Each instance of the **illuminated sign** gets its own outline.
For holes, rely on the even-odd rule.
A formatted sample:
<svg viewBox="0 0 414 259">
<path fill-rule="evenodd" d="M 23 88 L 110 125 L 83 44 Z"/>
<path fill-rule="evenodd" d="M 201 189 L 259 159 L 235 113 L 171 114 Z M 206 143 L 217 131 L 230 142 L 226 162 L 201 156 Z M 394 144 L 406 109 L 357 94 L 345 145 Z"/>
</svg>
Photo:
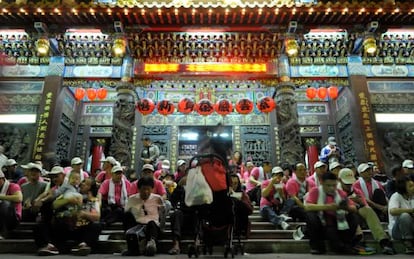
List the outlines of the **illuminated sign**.
<svg viewBox="0 0 414 259">
<path fill-rule="evenodd" d="M 192 63 L 190 64 L 143 64 L 144 67 L 138 68 L 138 74 L 159 73 L 223 73 L 268 73 L 268 64 L 262 63 L 244 63 L 240 64 L 228 63 Z"/>
</svg>

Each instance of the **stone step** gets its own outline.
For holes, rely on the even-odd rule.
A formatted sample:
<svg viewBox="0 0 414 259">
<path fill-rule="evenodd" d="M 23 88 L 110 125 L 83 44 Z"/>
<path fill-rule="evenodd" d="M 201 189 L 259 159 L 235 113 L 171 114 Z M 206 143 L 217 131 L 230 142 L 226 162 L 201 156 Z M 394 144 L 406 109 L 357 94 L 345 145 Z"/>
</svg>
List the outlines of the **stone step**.
<svg viewBox="0 0 414 259">
<path fill-rule="evenodd" d="M 240 246 L 244 247 L 244 252 L 249 253 L 300 253 L 309 254 L 309 246 L 307 240 L 296 241 L 291 239 L 248 239 L 246 240 L 242 240 L 239 244 L 236 240 L 232 244 L 240 250 Z M 0 253 L 27 253 L 34 254 L 37 250 L 33 239 L 7 239 L 5 240 L 0 240 Z M 121 252 L 126 249 L 126 242 L 123 240 L 107 240 L 105 241 L 99 241 L 95 252 L 105 254 L 116 254 Z M 158 253 L 165 254 L 171 247 L 171 240 L 160 240 L 158 244 Z M 188 244 L 194 244 L 194 240 L 182 240 L 181 243 L 182 253 L 187 253 Z M 399 242 L 394 242 L 394 246 L 398 253 L 404 253 L 404 246 Z M 213 254 L 222 253 L 224 245 L 213 246 Z M 381 251 L 378 245 L 378 243 L 371 240 L 366 242 L 368 246 L 376 248 L 379 252 Z M 203 254 L 201 250 L 199 254 Z"/>
</svg>

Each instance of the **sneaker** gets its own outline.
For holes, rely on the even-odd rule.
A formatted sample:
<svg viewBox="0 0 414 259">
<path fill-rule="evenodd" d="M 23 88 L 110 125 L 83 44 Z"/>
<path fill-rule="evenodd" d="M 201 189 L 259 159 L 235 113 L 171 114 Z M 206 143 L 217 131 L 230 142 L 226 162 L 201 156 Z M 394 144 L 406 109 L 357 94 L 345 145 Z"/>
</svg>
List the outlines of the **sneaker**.
<svg viewBox="0 0 414 259">
<path fill-rule="evenodd" d="M 0 240 L 4 240 L 5 239 L 1 234 L 0 236 Z"/>
<path fill-rule="evenodd" d="M 83 256 L 89 255 L 91 251 L 91 248 L 84 242 L 81 243 L 75 247 L 71 249 L 71 251 L 74 255 Z"/>
<path fill-rule="evenodd" d="M 156 243 L 154 239 L 150 239 L 147 243 L 145 251 L 146 256 L 154 256 L 157 250 L 156 245 Z"/>
<path fill-rule="evenodd" d="M 280 223 L 280 227 L 281 226 L 283 230 L 287 230 L 290 226 L 290 224 L 286 223 L 288 222 L 283 221 Z"/>
<path fill-rule="evenodd" d="M 305 236 L 302 230 L 302 227 L 300 226 L 298 226 L 295 232 L 293 232 L 292 236 L 294 240 L 299 241 L 297 240 L 302 240 L 304 237 Z"/>
<path fill-rule="evenodd" d="M 58 249 L 52 244 L 48 244 L 48 245 L 38 250 L 38 255 L 41 256 L 45 256 L 58 255 L 59 253 Z"/>
<path fill-rule="evenodd" d="M 382 250 L 382 253 L 388 255 L 392 255 L 396 254 L 396 252 L 394 248 L 390 246 L 384 246 Z"/>
<path fill-rule="evenodd" d="M 280 214 L 279 217 L 282 221 L 291 221 L 292 219 L 293 218 L 285 214 Z"/>
<path fill-rule="evenodd" d="M 361 246 L 362 245 L 357 245 L 353 247 L 353 250 L 355 254 L 362 255 L 371 255 L 376 253 L 376 250 L 374 248 Z"/>
</svg>

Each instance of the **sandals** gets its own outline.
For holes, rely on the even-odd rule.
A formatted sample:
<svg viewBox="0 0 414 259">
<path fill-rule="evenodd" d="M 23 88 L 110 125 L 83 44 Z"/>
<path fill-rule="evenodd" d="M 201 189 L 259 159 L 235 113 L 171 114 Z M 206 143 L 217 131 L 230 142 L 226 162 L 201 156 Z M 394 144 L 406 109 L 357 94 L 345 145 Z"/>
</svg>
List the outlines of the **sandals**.
<svg viewBox="0 0 414 259">
<path fill-rule="evenodd" d="M 168 253 L 170 255 L 176 255 L 180 254 L 180 249 L 178 248 L 173 248 L 169 250 Z"/>
</svg>

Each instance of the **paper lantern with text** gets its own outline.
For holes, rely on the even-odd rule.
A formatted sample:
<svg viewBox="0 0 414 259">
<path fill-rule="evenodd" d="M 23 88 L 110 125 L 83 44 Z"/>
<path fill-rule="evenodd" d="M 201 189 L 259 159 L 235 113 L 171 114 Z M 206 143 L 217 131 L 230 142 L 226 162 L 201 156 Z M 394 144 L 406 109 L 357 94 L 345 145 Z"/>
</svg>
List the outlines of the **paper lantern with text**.
<svg viewBox="0 0 414 259">
<path fill-rule="evenodd" d="M 96 94 L 97 92 L 97 98 L 101 100 L 104 100 L 106 98 L 107 94 L 107 89 L 106 89 L 102 87 L 98 89 L 97 88 Z"/>
<path fill-rule="evenodd" d="M 308 87 L 310 88 L 307 88 L 306 93 L 307 98 L 311 99 L 311 100 L 315 98 L 317 94 L 317 92 L 316 88 L 312 87 Z"/>
<path fill-rule="evenodd" d="M 75 89 L 74 95 L 76 100 L 79 101 L 83 99 L 86 93 L 85 89 L 81 88 L 80 89 L 79 87 Z"/>
<path fill-rule="evenodd" d="M 276 104 L 273 98 L 272 98 L 268 96 L 264 96 L 266 97 L 262 97 L 259 101 L 258 99 L 257 106 L 258 110 L 259 110 L 264 113 L 268 113 L 274 110 L 276 106 Z"/>
<path fill-rule="evenodd" d="M 97 96 L 97 94 L 96 89 L 92 88 L 88 88 L 87 91 L 87 96 L 90 101 L 93 101 Z"/>
<path fill-rule="evenodd" d="M 150 114 L 154 111 L 155 107 L 155 106 L 154 102 L 150 99 L 146 98 L 142 98 L 138 100 L 136 104 L 136 108 L 141 114 L 146 115 Z"/>
<path fill-rule="evenodd" d="M 254 105 L 252 101 L 246 98 L 241 98 L 243 99 L 238 100 L 235 107 L 236 111 L 241 114 L 248 114 L 252 112 L 254 108 Z"/>
<path fill-rule="evenodd" d="M 175 110 L 175 106 L 174 105 L 171 101 L 167 100 L 162 100 L 157 104 L 157 108 L 158 112 L 159 113 L 163 115 L 168 115 L 172 114 Z"/>
<path fill-rule="evenodd" d="M 220 99 L 222 100 L 217 101 L 215 105 L 214 106 L 214 110 L 219 114 L 225 116 L 223 115 L 227 115 L 231 113 L 232 113 L 233 109 L 233 105 L 232 104 L 229 100 L 225 99 Z"/>
<path fill-rule="evenodd" d="M 331 99 L 335 100 L 338 96 L 338 88 L 336 86 L 332 86 L 328 88 L 328 95 Z"/>
<path fill-rule="evenodd" d="M 325 87 L 319 87 L 318 90 L 317 94 L 320 99 L 325 99 L 327 96 L 327 88 Z"/>
<path fill-rule="evenodd" d="M 195 107 L 194 101 L 189 98 L 185 97 L 180 100 L 178 104 L 178 111 L 184 114 L 188 114 L 192 112 L 194 109 L 194 105 Z"/>
<path fill-rule="evenodd" d="M 212 103 L 209 99 L 202 99 L 196 104 L 195 109 L 197 112 L 199 114 L 204 116 L 212 114 L 214 111 L 214 107 Z"/>
</svg>

